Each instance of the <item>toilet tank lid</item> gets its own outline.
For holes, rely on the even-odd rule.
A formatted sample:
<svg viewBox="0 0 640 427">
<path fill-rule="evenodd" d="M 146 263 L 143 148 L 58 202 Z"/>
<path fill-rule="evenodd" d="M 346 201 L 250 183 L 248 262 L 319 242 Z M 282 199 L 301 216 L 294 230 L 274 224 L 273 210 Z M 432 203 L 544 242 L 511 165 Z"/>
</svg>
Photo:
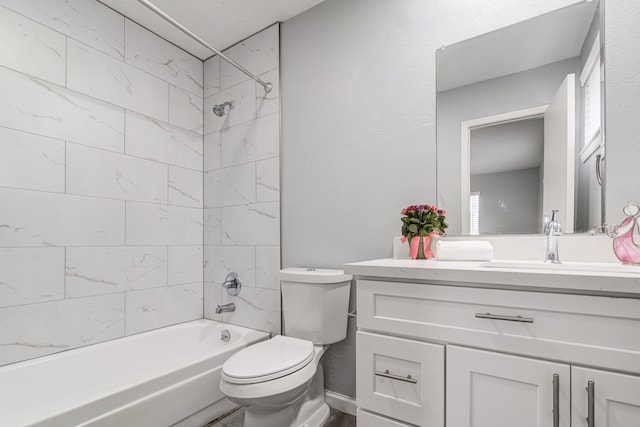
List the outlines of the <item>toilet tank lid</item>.
<svg viewBox="0 0 640 427">
<path fill-rule="evenodd" d="M 324 283 L 328 284 L 335 283 L 340 283 L 352 280 L 352 275 L 345 274 L 343 270 L 333 269 L 300 268 L 286 268 L 281 270 L 280 271 L 280 279 L 284 281 L 311 283 Z"/>
</svg>

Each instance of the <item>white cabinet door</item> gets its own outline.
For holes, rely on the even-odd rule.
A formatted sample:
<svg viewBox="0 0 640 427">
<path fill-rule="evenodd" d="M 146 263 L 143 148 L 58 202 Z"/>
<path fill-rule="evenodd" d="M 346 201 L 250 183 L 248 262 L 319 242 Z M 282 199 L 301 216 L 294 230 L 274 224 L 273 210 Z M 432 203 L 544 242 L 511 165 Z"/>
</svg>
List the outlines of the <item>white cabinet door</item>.
<svg viewBox="0 0 640 427">
<path fill-rule="evenodd" d="M 604 427 L 633 427 L 640 426 L 640 377 L 632 376 L 585 368 L 573 367 L 572 372 L 573 411 L 572 418 L 574 427 L 585 427 L 589 426 Z M 593 424 L 588 424 L 587 420 L 589 412 L 589 387 L 593 398 Z"/>
<path fill-rule="evenodd" d="M 570 427 L 570 369 L 568 365 L 453 346 L 447 346 L 446 355 L 447 365 L 446 372 L 447 378 L 446 407 L 447 427 L 541 427 Z M 558 411 L 558 423 L 554 424 L 554 411 Z"/>
</svg>

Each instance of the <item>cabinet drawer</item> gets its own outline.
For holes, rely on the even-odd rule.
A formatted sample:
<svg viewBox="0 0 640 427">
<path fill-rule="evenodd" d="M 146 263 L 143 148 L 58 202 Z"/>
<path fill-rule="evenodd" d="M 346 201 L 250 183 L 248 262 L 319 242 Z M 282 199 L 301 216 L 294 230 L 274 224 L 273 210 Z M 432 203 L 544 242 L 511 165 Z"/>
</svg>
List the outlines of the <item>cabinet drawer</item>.
<svg viewBox="0 0 640 427">
<path fill-rule="evenodd" d="M 373 330 L 391 334 L 515 353 L 605 367 L 632 372 L 639 372 L 640 362 L 640 299 L 632 299 L 468 287 L 362 280 L 358 282 L 358 329 Z"/>
<path fill-rule="evenodd" d="M 412 427 L 411 425 L 407 424 L 371 413 L 358 408 L 357 411 L 357 427 Z"/>
<path fill-rule="evenodd" d="M 419 342 L 363 332 L 357 332 L 357 366 L 356 370 L 357 400 L 358 407 L 379 413 L 402 421 L 420 426 L 444 426 L 444 346 Z"/>
</svg>

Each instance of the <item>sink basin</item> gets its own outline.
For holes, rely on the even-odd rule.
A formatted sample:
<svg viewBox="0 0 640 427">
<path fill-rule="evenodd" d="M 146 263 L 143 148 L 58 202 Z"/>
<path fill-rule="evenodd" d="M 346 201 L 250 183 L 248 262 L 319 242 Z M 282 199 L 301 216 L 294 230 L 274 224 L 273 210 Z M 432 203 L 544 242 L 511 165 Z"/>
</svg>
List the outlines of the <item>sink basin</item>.
<svg viewBox="0 0 640 427">
<path fill-rule="evenodd" d="M 545 263 L 541 261 L 519 261 L 497 260 L 484 263 L 480 266 L 488 268 L 507 268 L 530 269 L 561 271 L 592 272 L 619 273 L 631 273 L 640 274 L 640 265 L 628 265 L 616 263 L 592 263 L 570 262 L 564 262 L 560 264 Z"/>
</svg>

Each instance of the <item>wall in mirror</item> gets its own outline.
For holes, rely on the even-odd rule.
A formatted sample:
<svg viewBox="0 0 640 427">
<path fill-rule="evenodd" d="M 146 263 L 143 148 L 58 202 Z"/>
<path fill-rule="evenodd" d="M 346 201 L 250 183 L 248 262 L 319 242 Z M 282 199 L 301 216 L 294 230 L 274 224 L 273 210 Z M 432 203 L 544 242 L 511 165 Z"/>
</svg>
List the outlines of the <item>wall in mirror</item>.
<svg viewBox="0 0 640 427">
<path fill-rule="evenodd" d="M 601 45 L 601 0 L 574 4 L 489 33 L 442 48 L 437 51 L 437 132 L 438 204 L 447 210 L 451 234 L 526 234 L 542 232 L 543 215 L 557 208 L 565 232 L 584 232 L 603 222 L 602 187 L 596 175 L 596 166 L 604 154 L 602 122 Z"/>
</svg>

